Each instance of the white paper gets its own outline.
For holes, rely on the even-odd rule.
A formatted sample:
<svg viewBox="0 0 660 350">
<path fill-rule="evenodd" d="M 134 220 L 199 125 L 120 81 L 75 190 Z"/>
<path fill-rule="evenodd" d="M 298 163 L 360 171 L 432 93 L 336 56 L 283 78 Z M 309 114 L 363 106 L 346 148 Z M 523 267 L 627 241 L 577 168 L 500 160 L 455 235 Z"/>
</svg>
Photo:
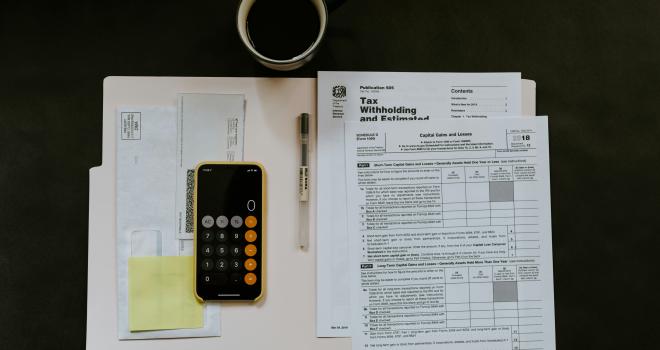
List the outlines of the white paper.
<svg viewBox="0 0 660 350">
<path fill-rule="evenodd" d="M 405 125 L 418 122 L 427 118 L 431 121 L 443 118 L 483 118 L 487 115 L 492 116 L 520 115 L 521 111 L 521 78 L 519 73 L 408 73 L 356 72 L 318 72 L 318 158 L 317 179 L 318 183 L 317 226 L 317 336 L 322 337 L 350 336 L 349 323 L 348 242 L 346 231 L 346 191 L 344 177 L 344 121 L 356 121 L 362 118 L 375 118 L 374 124 Z"/>
<path fill-rule="evenodd" d="M 179 241 L 176 236 L 174 215 L 175 207 L 177 116 L 175 108 L 143 107 L 126 107 L 117 111 L 117 172 L 116 177 L 117 219 L 117 249 L 118 335 L 119 339 L 136 339 L 220 336 L 220 304 L 209 303 L 205 305 L 204 328 L 188 329 L 130 332 L 128 322 L 128 257 L 133 256 L 151 256 L 155 255 L 172 256 L 179 255 Z"/>
<path fill-rule="evenodd" d="M 347 207 L 350 243 L 351 315 L 353 349 L 437 349 L 444 346 L 455 350 L 482 349 L 500 350 L 531 349 L 555 349 L 547 117 L 531 118 L 495 118 L 484 120 L 450 119 L 401 125 L 387 125 L 372 123 L 346 123 L 346 174 L 348 193 Z"/>
<path fill-rule="evenodd" d="M 206 161 L 238 161 L 243 160 L 243 147 L 245 112 L 245 99 L 243 94 L 178 94 L 178 127 L 176 189 L 176 219 L 177 237 L 184 239 L 193 239 L 193 219 L 192 202 L 194 179 L 194 170 L 199 162 Z"/>
</svg>

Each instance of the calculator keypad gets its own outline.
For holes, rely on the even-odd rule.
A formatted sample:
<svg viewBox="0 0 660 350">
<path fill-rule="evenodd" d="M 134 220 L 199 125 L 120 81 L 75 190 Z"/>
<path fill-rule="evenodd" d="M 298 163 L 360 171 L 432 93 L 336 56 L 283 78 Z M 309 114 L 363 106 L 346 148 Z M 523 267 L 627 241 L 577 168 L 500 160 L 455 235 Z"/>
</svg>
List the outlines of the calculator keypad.
<svg viewBox="0 0 660 350">
<path fill-rule="evenodd" d="M 203 230 L 201 236 L 202 243 L 200 252 L 203 257 L 210 257 L 216 259 L 202 259 L 202 270 L 209 273 L 202 273 L 202 282 L 206 284 L 221 285 L 229 283 L 236 284 L 243 283 L 250 286 L 256 284 L 258 277 L 254 272 L 257 267 L 257 261 L 253 258 L 257 252 L 257 247 L 253 243 L 257 240 L 258 234 L 255 230 L 257 223 L 256 217 L 252 215 L 243 218 L 237 215 L 231 216 L 231 220 L 220 214 L 215 221 L 217 228 L 224 228 L 229 225 L 233 228 L 230 232 L 220 229 L 215 232 L 208 230 Z M 207 215 L 202 218 L 202 222 L 209 221 L 212 215 Z M 229 239 L 231 245 L 226 244 Z M 227 272 L 222 274 L 217 272 Z"/>
</svg>

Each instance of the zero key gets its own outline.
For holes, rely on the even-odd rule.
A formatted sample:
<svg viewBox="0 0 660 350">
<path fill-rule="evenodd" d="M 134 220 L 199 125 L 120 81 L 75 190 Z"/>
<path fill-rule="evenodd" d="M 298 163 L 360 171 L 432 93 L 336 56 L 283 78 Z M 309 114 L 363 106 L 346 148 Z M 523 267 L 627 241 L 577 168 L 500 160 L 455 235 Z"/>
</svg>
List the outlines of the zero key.
<svg viewBox="0 0 660 350">
<path fill-rule="evenodd" d="M 202 276 L 202 280 L 205 284 L 220 285 L 226 284 L 228 279 L 226 274 L 223 274 L 218 273 L 214 274 L 205 274 Z"/>
</svg>

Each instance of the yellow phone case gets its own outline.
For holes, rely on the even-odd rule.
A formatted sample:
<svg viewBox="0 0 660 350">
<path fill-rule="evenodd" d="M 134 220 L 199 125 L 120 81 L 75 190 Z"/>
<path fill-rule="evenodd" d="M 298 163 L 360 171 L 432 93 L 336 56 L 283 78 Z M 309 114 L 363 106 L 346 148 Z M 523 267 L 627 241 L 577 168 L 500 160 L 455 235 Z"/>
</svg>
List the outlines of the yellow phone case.
<svg viewBox="0 0 660 350">
<path fill-rule="evenodd" d="M 221 300 L 224 302 L 247 302 L 256 303 L 262 301 L 264 297 L 266 286 L 266 266 L 264 263 L 266 260 L 267 217 L 267 183 L 266 179 L 267 175 L 265 169 L 262 164 L 257 162 L 229 161 L 205 161 L 199 163 L 195 169 L 194 190 L 193 199 L 194 235 L 194 252 L 193 277 L 193 289 L 195 297 L 201 302 L 207 301 L 198 295 L 196 286 L 197 274 L 197 243 L 198 238 L 197 215 L 198 181 L 198 172 L 200 167 L 204 165 L 253 165 L 261 168 L 262 178 L 262 189 L 261 198 L 262 202 L 261 249 L 261 259 L 258 263 L 261 267 L 261 277 L 259 281 L 261 288 L 261 292 L 254 300 Z"/>
</svg>

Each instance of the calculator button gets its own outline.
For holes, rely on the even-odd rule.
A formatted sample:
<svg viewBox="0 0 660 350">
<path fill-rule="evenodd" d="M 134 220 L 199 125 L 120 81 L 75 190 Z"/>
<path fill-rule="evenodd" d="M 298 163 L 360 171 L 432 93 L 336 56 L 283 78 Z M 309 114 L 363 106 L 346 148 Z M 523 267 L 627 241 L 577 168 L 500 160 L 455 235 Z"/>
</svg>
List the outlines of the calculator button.
<svg viewBox="0 0 660 350">
<path fill-rule="evenodd" d="M 241 239 L 241 234 L 238 232 L 232 232 L 231 236 L 234 241 L 240 241 Z"/>
<path fill-rule="evenodd" d="M 230 282 L 234 284 L 239 284 L 242 278 L 242 277 L 240 273 L 232 273 L 230 277 Z"/>
<path fill-rule="evenodd" d="M 208 274 L 203 274 L 201 279 L 204 284 L 215 285 L 222 285 L 227 283 L 228 278 L 226 274 L 222 273 L 212 273 Z"/>
<path fill-rule="evenodd" d="M 212 255 L 213 253 L 213 248 L 210 244 L 206 244 L 202 246 L 202 252 L 203 256 L 207 256 L 207 257 Z"/>
<path fill-rule="evenodd" d="M 218 259 L 216 262 L 216 269 L 219 271 L 226 271 L 228 267 L 228 265 L 227 260 L 223 259 Z"/>
<path fill-rule="evenodd" d="M 216 247 L 216 254 L 219 256 L 226 256 L 228 252 L 228 248 L 227 245 L 223 244 L 221 244 Z"/>
<path fill-rule="evenodd" d="M 233 216 L 230 222 L 232 227 L 237 228 L 241 227 L 243 223 L 243 219 L 239 216 Z"/>
<path fill-rule="evenodd" d="M 204 259 L 201 264 L 201 266 L 202 270 L 207 271 L 209 271 L 213 269 L 213 260 L 211 259 Z"/>
<path fill-rule="evenodd" d="M 223 230 L 220 230 L 217 234 L 216 236 L 218 241 L 221 242 L 225 242 L 227 239 L 227 232 Z"/>
<path fill-rule="evenodd" d="M 219 228 L 223 228 L 227 227 L 228 223 L 228 218 L 225 216 L 221 215 L 216 218 L 216 224 Z"/>
<path fill-rule="evenodd" d="M 256 206 L 256 204 L 254 200 L 248 200 L 247 205 L 247 210 L 251 212 L 255 210 Z"/>
<path fill-rule="evenodd" d="M 257 237 L 257 233 L 253 230 L 247 230 L 245 234 L 245 240 L 249 242 L 253 242 L 255 241 Z"/>
<path fill-rule="evenodd" d="M 201 239 L 205 242 L 211 242 L 213 239 L 213 232 L 208 230 L 204 230 L 201 236 Z"/>
<path fill-rule="evenodd" d="M 244 280 L 247 285 L 253 285 L 255 284 L 257 280 L 257 276 L 253 273 L 248 273 L 244 276 Z"/>
<path fill-rule="evenodd" d="M 257 248 L 256 246 L 252 244 L 248 244 L 245 248 L 245 254 L 250 257 L 255 255 L 257 252 Z"/>
<path fill-rule="evenodd" d="M 257 224 L 257 220 L 255 216 L 247 216 L 245 220 L 245 225 L 249 228 L 254 228 Z"/>
<path fill-rule="evenodd" d="M 250 258 L 245 261 L 244 266 L 246 270 L 251 271 L 255 270 L 257 266 L 257 263 L 255 259 Z"/>
<path fill-rule="evenodd" d="M 233 259 L 231 262 L 231 266 L 232 270 L 236 271 L 240 270 L 241 266 L 241 262 L 237 259 Z"/>
<path fill-rule="evenodd" d="M 208 228 L 212 227 L 215 222 L 215 220 L 209 215 L 207 215 L 202 218 L 202 225 L 206 228 Z"/>
<path fill-rule="evenodd" d="M 234 256 L 239 256 L 241 254 L 241 250 L 239 246 L 232 246 L 231 249 L 231 254 Z"/>
</svg>

